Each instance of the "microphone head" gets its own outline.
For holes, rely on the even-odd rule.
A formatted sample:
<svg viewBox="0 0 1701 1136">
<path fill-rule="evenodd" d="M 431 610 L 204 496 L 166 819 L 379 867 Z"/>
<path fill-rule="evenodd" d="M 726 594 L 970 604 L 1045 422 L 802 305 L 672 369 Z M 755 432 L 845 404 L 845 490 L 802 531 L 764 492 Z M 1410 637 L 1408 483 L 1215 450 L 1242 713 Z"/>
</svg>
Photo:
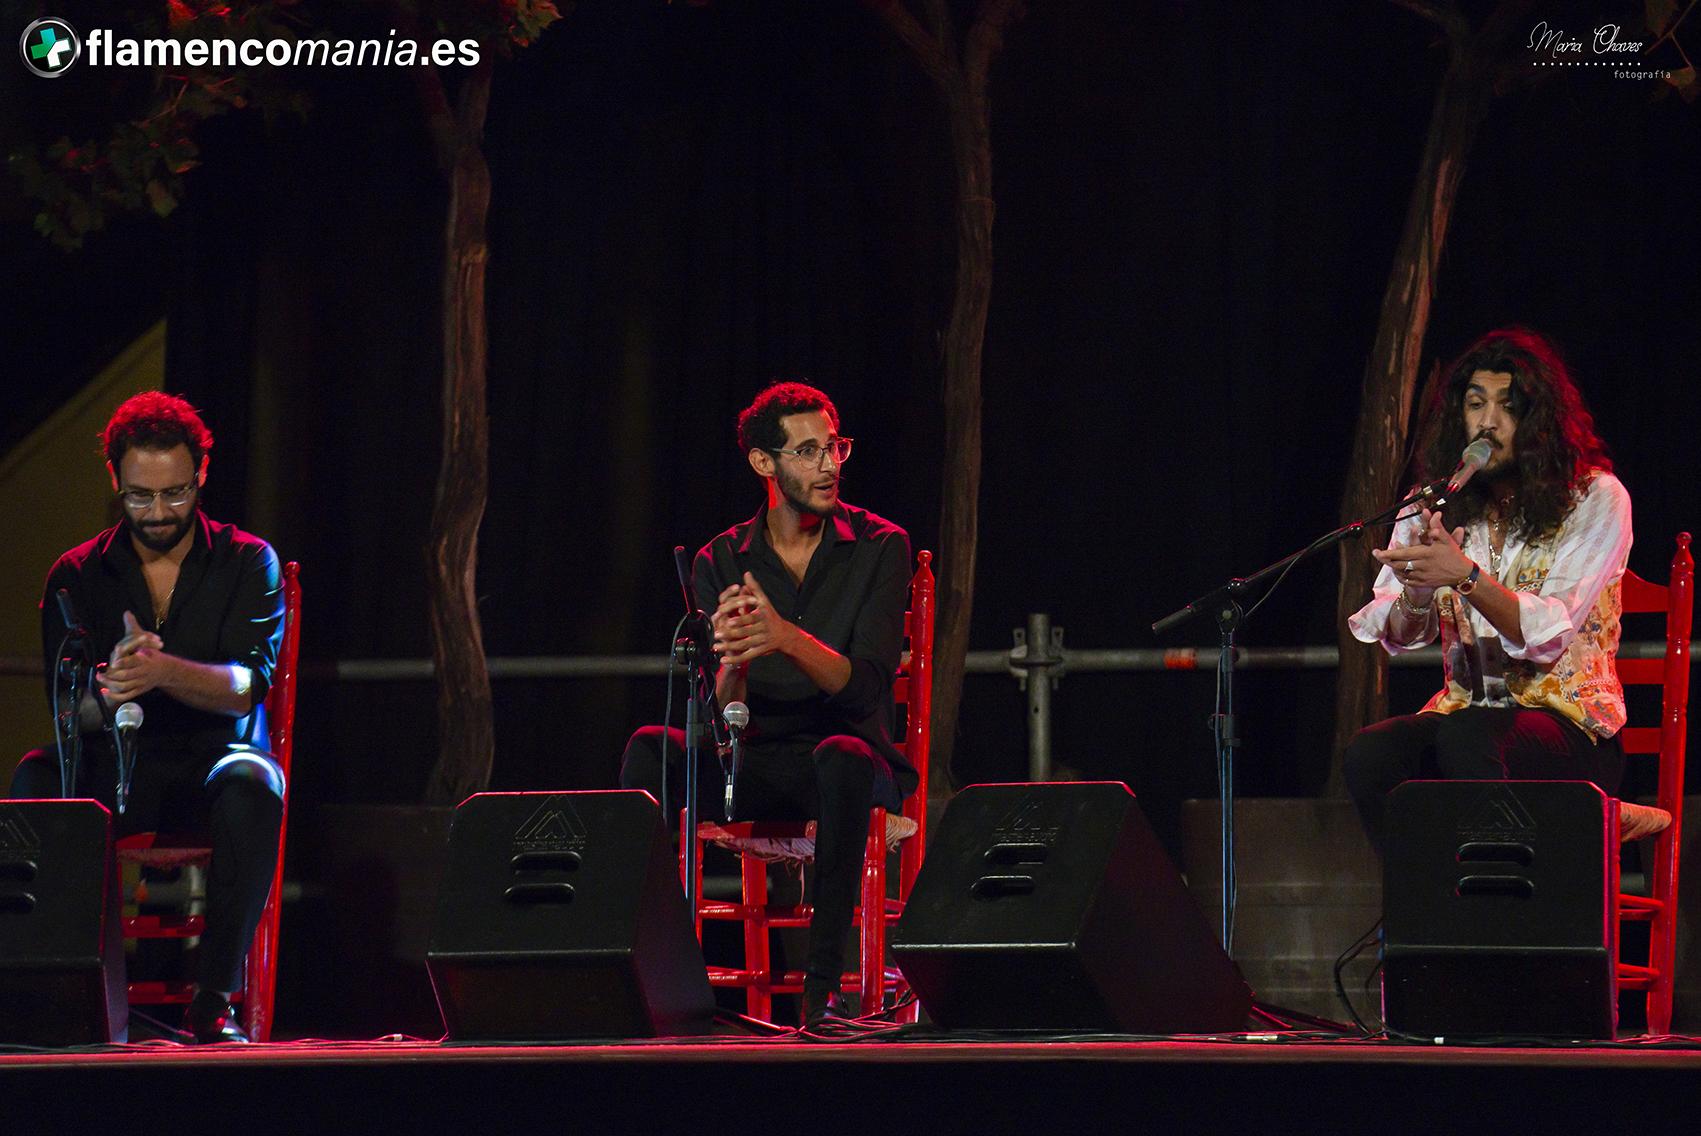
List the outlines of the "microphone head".
<svg viewBox="0 0 1701 1136">
<path fill-rule="evenodd" d="M 1494 448 L 1492 442 L 1486 437 L 1479 437 L 1466 446 L 1461 456 L 1460 466 L 1475 471 L 1482 469 L 1492 457 Z"/>
<path fill-rule="evenodd" d="M 114 717 L 115 725 L 120 729 L 135 729 L 141 725 L 144 715 L 142 707 L 134 702 L 126 702 L 116 710 Z"/>
<path fill-rule="evenodd" d="M 750 712 L 748 706 L 741 701 L 733 701 L 724 707 L 722 715 L 724 720 L 728 726 L 741 730 L 748 726 L 750 719 Z"/>
<path fill-rule="evenodd" d="M 1462 454 L 1458 465 L 1448 481 L 1447 493 L 1455 493 L 1460 489 L 1479 471 L 1484 468 L 1493 455 L 1494 444 L 1486 437 L 1479 437 L 1466 446 Z"/>
</svg>

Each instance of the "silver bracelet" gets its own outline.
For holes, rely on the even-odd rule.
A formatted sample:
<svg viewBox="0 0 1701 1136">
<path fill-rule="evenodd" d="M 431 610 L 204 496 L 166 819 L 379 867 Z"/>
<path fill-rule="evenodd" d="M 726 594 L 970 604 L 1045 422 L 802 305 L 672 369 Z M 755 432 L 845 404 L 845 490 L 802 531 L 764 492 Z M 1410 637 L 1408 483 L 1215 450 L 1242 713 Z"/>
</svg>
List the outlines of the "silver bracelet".
<svg viewBox="0 0 1701 1136">
<path fill-rule="evenodd" d="M 1430 603 L 1420 608 L 1413 605 L 1407 597 L 1406 591 L 1403 587 L 1397 598 L 1396 603 L 1410 615 L 1416 618 L 1424 618 L 1431 612 L 1434 606 L 1433 597 Z"/>
</svg>

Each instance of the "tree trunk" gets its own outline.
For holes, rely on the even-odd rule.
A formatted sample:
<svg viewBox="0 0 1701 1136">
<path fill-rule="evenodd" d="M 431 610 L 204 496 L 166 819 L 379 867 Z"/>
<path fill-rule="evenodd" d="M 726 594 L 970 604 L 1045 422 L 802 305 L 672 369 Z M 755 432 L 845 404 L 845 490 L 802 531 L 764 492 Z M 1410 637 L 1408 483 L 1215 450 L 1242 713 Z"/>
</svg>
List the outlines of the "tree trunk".
<svg viewBox="0 0 1701 1136">
<path fill-rule="evenodd" d="M 989 72 L 1007 26 L 1023 12 L 1020 0 L 982 0 L 960 48 L 945 0 L 927 0 L 928 31 L 899 0 L 878 7 L 879 14 L 932 80 L 941 94 L 947 119 L 955 176 L 957 265 L 951 313 L 942 342 L 943 466 L 938 568 L 938 622 L 936 627 L 929 782 L 939 796 L 949 796 L 951 763 L 967 653 L 975 577 L 982 450 L 982 359 L 992 282 L 992 232 L 995 210 L 991 187 Z"/>
<path fill-rule="evenodd" d="M 494 749 L 492 699 L 476 596 L 477 538 L 487 498 L 488 478 L 487 352 L 485 286 L 490 176 L 480 145 L 492 74 L 487 63 L 463 78 L 457 108 L 451 118 L 439 84 L 435 104 L 427 90 L 427 111 L 449 192 L 443 267 L 443 309 L 442 458 L 426 555 L 431 600 L 430 620 L 437 685 L 439 754 L 427 787 L 427 803 L 451 805 L 489 785 Z"/>
<path fill-rule="evenodd" d="M 1480 32 L 1472 35 L 1452 10 L 1436 17 L 1448 33 L 1449 64 L 1436 96 L 1400 242 L 1382 303 L 1377 332 L 1362 382 L 1361 401 L 1341 516 L 1344 523 L 1378 513 L 1396 498 L 1406 461 L 1410 417 L 1439 262 L 1450 217 L 1470 147 L 1493 95 L 1493 62 L 1504 34 L 1527 4 L 1517 1 L 1501 5 Z M 1388 714 L 1388 659 L 1380 646 L 1361 644 L 1347 631 L 1346 618 L 1366 601 L 1378 567 L 1368 550 L 1385 542 L 1385 530 L 1367 531 L 1364 540 L 1341 544 L 1337 624 L 1340 649 L 1334 753 L 1327 794 L 1345 795 L 1339 755 L 1358 730 Z"/>
<path fill-rule="evenodd" d="M 948 100 L 956 183 L 957 276 L 952 308 L 942 347 L 944 429 L 939 564 L 940 625 L 936 634 L 930 784 L 946 788 L 961 697 L 972 612 L 978 533 L 978 502 L 982 463 L 982 358 L 992 284 L 992 231 L 995 207 L 990 191 L 991 159 L 988 110 L 983 97 L 959 90 Z"/>
</svg>

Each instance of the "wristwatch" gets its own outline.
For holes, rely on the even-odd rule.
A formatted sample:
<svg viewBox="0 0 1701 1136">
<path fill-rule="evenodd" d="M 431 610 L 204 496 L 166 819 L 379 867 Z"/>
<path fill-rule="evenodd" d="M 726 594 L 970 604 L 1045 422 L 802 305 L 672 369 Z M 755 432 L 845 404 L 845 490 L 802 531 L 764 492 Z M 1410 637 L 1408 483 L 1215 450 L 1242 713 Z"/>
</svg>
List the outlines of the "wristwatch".
<svg viewBox="0 0 1701 1136">
<path fill-rule="evenodd" d="M 1464 596 L 1469 596 L 1475 589 L 1478 583 L 1480 574 L 1480 566 L 1473 562 L 1469 574 L 1461 581 L 1454 586 L 1457 593 Z"/>
</svg>

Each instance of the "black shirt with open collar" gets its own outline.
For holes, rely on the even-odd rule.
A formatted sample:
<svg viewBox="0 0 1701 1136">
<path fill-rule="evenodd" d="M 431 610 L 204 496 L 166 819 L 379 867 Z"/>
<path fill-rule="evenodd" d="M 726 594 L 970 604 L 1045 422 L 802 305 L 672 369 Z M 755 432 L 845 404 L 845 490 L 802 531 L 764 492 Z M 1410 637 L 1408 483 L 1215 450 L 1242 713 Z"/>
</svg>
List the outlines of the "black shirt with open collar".
<svg viewBox="0 0 1701 1136">
<path fill-rule="evenodd" d="M 750 663 L 746 701 L 753 715 L 746 737 L 753 743 L 788 739 L 815 740 L 841 733 L 859 737 L 874 746 L 889 763 L 900 791 L 906 796 L 917 786 L 917 774 L 892 743 L 894 722 L 893 685 L 903 646 L 903 623 L 911 571 L 909 538 L 903 529 L 873 513 L 841 502 L 830 516 L 800 585 L 796 583 L 767 540 L 765 503 L 756 516 L 729 529 L 700 550 L 693 565 L 695 602 L 707 613 L 716 610 L 720 593 L 750 571 L 781 616 L 849 659 L 852 675 L 839 693 L 828 696 L 785 657 L 772 653 Z"/>
<path fill-rule="evenodd" d="M 144 732 L 147 739 L 202 747 L 246 741 L 267 749 L 268 739 L 261 704 L 269 688 L 282 640 L 284 600 L 278 557 L 268 543 L 231 525 L 215 522 L 198 511 L 192 526 L 192 544 L 182 563 L 164 622 L 157 629 L 167 653 L 196 662 L 243 665 L 251 670 L 256 712 L 243 718 L 193 708 L 160 691 L 149 691 L 137 700 L 144 712 Z M 131 611 L 146 628 L 152 623 L 153 603 L 126 525 L 121 523 L 61 555 L 48 575 L 41 608 L 43 647 L 51 701 L 54 668 L 66 629 L 54 593 L 67 588 L 79 619 L 90 630 L 96 661 L 105 661 L 124 634 L 123 612 Z"/>
</svg>

